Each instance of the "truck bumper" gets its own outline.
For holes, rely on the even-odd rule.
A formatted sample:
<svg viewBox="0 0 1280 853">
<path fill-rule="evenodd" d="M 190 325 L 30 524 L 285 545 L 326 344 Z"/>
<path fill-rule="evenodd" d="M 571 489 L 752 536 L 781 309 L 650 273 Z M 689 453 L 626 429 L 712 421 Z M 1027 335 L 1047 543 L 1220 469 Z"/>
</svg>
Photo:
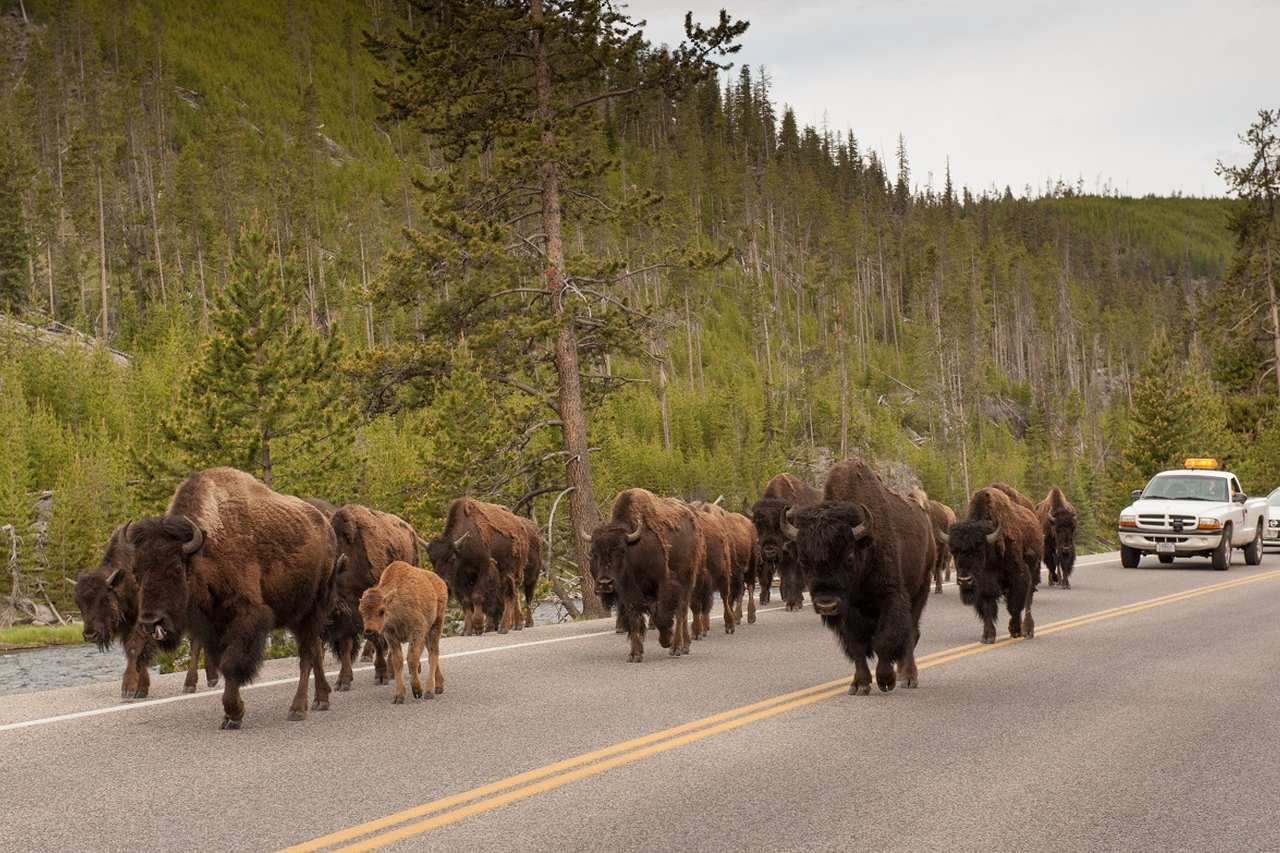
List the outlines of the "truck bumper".
<svg viewBox="0 0 1280 853">
<path fill-rule="evenodd" d="M 1219 546 L 1222 536 L 1222 532 L 1193 532 L 1187 533 L 1147 532 L 1123 529 L 1118 532 L 1119 542 L 1128 547 L 1146 553 L 1155 554 L 1159 543 L 1173 542 L 1175 554 L 1197 554 L 1213 550 Z"/>
</svg>

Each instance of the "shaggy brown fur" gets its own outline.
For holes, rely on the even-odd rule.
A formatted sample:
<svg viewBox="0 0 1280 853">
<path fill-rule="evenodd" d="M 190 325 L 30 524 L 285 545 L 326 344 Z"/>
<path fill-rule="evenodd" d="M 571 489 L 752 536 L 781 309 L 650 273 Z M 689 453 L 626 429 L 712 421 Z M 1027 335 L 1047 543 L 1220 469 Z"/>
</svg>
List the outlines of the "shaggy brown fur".
<svg viewBox="0 0 1280 853">
<path fill-rule="evenodd" d="M 364 591 L 377 583 L 385 567 L 398 560 L 413 564 L 418 561 L 417 536 L 412 526 L 397 516 L 356 504 L 348 504 L 333 512 L 330 522 L 335 532 L 339 555 L 346 558 L 336 580 L 333 610 L 326 631 L 326 637 L 333 652 L 341 662 L 336 687 L 338 691 L 349 691 L 353 680 L 353 657 L 364 632 L 356 605 Z M 375 684 L 387 684 L 385 646 L 375 638 L 370 644 L 375 660 Z"/>
<path fill-rule="evenodd" d="M 1043 536 L 1043 559 L 1049 571 L 1049 585 L 1060 584 L 1063 589 L 1070 589 L 1070 579 L 1075 559 L 1075 538 L 1079 514 L 1060 489 L 1055 485 L 1036 509 Z"/>
<path fill-rule="evenodd" d="M 367 589 L 359 600 L 358 611 L 366 630 L 381 637 L 389 650 L 390 665 L 395 682 L 393 704 L 404 704 L 406 691 L 403 675 L 405 664 L 402 654 L 402 643 L 409 642 L 408 665 L 414 699 L 429 698 L 444 692 L 444 681 L 440 666 L 439 644 L 447 605 L 448 593 L 446 582 L 433 572 L 415 567 L 403 561 L 394 561 L 382 571 L 378 584 Z M 420 679 L 421 655 L 425 646 L 428 656 L 428 675 L 425 693 Z"/>
<path fill-rule="evenodd" d="M 114 640 L 120 642 L 127 658 L 121 689 L 122 700 L 145 699 L 149 692 L 149 667 L 156 645 L 138 622 L 138 603 L 139 587 L 133 570 L 134 550 L 126 535 L 129 524 L 118 526 L 112 533 L 98 567 L 81 573 L 75 581 L 74 596 L 84 625 L 83 638 L 105 652 Z M 194 693 L 198 686 L 199 663 L 202 650 L 198 641 L 191 639 L 188 671 L 183 692 Z M 207 685 L 214 688 L 220 679 L 216 664 L 205 655 Z"/>
<path fill-rule="evenodd" d="M 1011 637 L 1034 636 L 1032 606 L 1042 552 L 1042 535 L 1036 514 L 1015 503 L 1002 488 L 994 485 L 978 490 L 970 500 L 966 518 L 953 525 L 947 536 L 947 543 L 956 560 L 957 580 L 964 603 L 973 605 L 983 623 L 982 643 L 994 643 L 996 635 L 995 624 L 999 597 L 1004 597 L 1010 614 L 1009 629 Z"/>
<path fill-rule="evenodd" d="M 694 510 L 679 500 L 660 498 L 643 489 L 627 489 L 615 499 L 610 520 L 596 528 L 591 535 L 591 571 L 597 590 L 608 607 L 617 603 L 621 621 L 630 636 L 629 662 L 642 662 L 646 614 L 658 629 L 660 645 L 676 656 L 690 652 L 689 609 L 697 576 L 706 559 L 706 543 Z"/>
<path fill-rule="evenodd" d="M 951 555 L 945 544 L 944 539 L 940 534 L 945 534 L 956 520 L 956 514 L 950 507 L 929 498 L 924 489 L 916 488 L 909 495 L 910 499 L 925 510 L 929 516 L 935 540 L 936 557 L 932 573 L 934 581 L 935 593 L 941 593 L 944 576 L 946 580 L 950 580 Z"/>
<path fill-rule="evenodd" d="M 300 675 L 288 719 L 306 718 L 309 677 L 316 677 L 314 710 L 328 709 L 330 688 L 323 670 L 322 632 L 329 617 L 337 552 L 333 529 L 320 511 L 298 498 L 276 493 L 250 475 L 230 468 L 213 468 L 193 474 L 178 487 L 164 516 L 144 519 L 131 525 L 129 538 L 136 550 L 135 570 L 140 582 L 140 621 L 163 648 L 174 648 L 185 629 L 204 644 L 224 678 L 223 728 L 238 729 L 245 713 L 239 686 L 253 680 L 261 664 L 267 635 L 273 628 L 287 628 L 298 641 Z"/>
<path fill-rule="evenodd" d="M 751 519 L 740 513 L 727 510 L 719 504 L 696 501 L 692 505 L 701 511 L 709 512 L 720 519 L 724 535 L 729 539 L 731 566 L 730 585 L 735 626 L 743 623 L 743 598 L 747 599 L 747 623 L 754 623 L 756 618 L 755 585 L 759 571 L 760 555 L 756 531 Z"/>
<path fill-rule="evenodd" d="M 760 549 L 757 577 L 747 576 L 747 585 L 753 589 L 756 581 L 760 583 L 759 601 L 762 605 L 769 603 L 774 573 L 780 574 L 780 593 L 788 611 L 803 610 L 804 580 L 794 553 L 794 546 L 782 532 L 782 519 L 787 510 L 816 505 L 822 498 L 821 492 L 792 474 L 784 473 L 775 476 L 768 482 L 760 499 L 752 508 L 751 515 Z"/>
<path fill-rule="evenodd" d="M 303 500 L 318 509 L 327 519 L 331 520 L 339 508 L 328 501 L 315 496 L 303 498 Z"/>
<path fill-rule="evenodd" d="M 1015 504 L 1034 513 L 1036 509 L 1035 505 L 1026 496 L 1013 486 L 1002 482 L 995 482 L 988 487 L 998 490 L 1004 494 Z"/>
<path fill-rule="evenodd" d="M 900 677 L 909 688 L 919 685 L 914 649 L 920 638 L 919 620 L 929 597 L 929 578 L 936 556 L 927 513 L 916 503 L 892 493 L 863 459 L 852 458 L 835 465 L 827 476 L 823 503 L 793 513 L 797 551 L 815 607 L 825 625 L 836 633 L 846 653 L 855 663 L 856 671 L 849 693 L 870 693 L 871 674 L 867 661 L 872 654 L 877 656 L 876 682 L 882 691 L 892 690 Z"/>
<path fill-rule="evenodd" d="M 445 580 L 464 612 L 464 634 L 483 634 L 487 621 L 500 633 L 521 629 L 531 623 L 532 595 L 541 567 L 542 541 L 534 525 L 504 507 L 463 497 L 452 502 L 442 536 L 428 544 L 427 552 L 434 568 Z M 517 591 L 525 589 L 530 612 L 522 615 Z"/>
<path fill-rule="evenodd" d="M 715 592 L 720 593 L 724 614 L 725 633 L 733 634 L 735 629 L 735 617 L 733 606 L 735 586 L 739 595 L 742 585 L 740 573 L 735 577 L 737 566 L 734 561 L 733 543 L 730 538 L 729 528 L 719 506 L 702 501 L 695 501 L 688 504 L 694 511 L 694 516 L 705 543 L 705 560 L 697 575 L 691 599 L 692 621 L 692 639 L 698 640 L 707 635 L 710 629 L 710 614 Z"/>
</svg>

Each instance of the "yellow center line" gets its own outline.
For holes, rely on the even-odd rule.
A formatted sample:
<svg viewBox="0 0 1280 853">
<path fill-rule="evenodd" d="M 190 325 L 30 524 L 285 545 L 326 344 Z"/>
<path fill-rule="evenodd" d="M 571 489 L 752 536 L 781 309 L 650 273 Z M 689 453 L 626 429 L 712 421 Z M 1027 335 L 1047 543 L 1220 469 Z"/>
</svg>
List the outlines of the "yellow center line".
<svg viewBox="0 0 1280 853">
<path fill-rule="evenodd" d="M 303 853 L 344 845 L 342 851 L 373 850 L 560 787 L 642 759 L 845 693 L 849 679 L 845 677 L 752 703 L 573 757 L 320 837 L 285 849 L 285 853 Z M 1271 571 L 1066 619 L 1037 628 L 1037 635 L 1043 636 L 1280 576 L 1280 571 Z M 970 643 L 933 653 L 916 660 L 921 670 L 1018 643 L 1024 640 L 1006 637 L 993 644 Z M 350 845 L 346 842 L 399 826 Z"/>
</svg>

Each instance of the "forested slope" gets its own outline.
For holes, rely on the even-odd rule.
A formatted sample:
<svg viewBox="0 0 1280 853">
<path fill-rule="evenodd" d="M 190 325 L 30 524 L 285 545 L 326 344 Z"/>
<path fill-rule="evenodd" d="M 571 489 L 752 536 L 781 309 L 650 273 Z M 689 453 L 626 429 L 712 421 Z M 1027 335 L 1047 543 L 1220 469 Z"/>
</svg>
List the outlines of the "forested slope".
<svg viewBox="0 0 1280 853">
<path fill-rule="evenodd" d="M 291 424 L 272 455 L 275 488 L 399 511 L 428 533 L 462 491 L 518 505 L 544 522 L 564 483 L 539 306 L 537 263 L 471 259 L 463 275 L 441 274 L 449 195 L 442 156 L 430 137 L 386 116 L 375 86 L 389 66 L 365 44 L 423 24 L 405 2 L 50 2 L 5 0 L 0 18 L 0 209 L 17 212 L 0 223 L 0 299 L 7 313 L 38 325 L 56 319 L 131 355 L 128 368 L 77 349 L 48 349 L 0 332 L 0 520 L 19 532 L 19 562 L 61 596 L 59 579 L 91 563 L 114 523 L 161 506 L 183 471 L 213 462 L 258 467 L 262 440 L 230 429 L 259 415 L 233 392 L 253 365 L 210 355 L 224 342 L 256 335 L 304 342 L 269 380 L 301 376 L 270 415 Z M 1253 303 L 1231 287 L 1235 246 L 1226 199 L 1095 197 L 1058 183 L 1031 197 L 929 185 L 911 172 L 905 144 L 891 164 L 859 149 L 855 130 L 802 127 L 773 94 L 762 69 L 736 69 L 674 96 L 655 91 L 600 110 L 587 142 L 608 166 L 580 177 L 567 201 L 567 261 L 578 282 L 577 311 L 597 494 L 605 501 L 624 486 L 749 501 L 772 474 L 791 468 L 815 480 L 832 460 L 855 451 L 911 468 L 931 495 L 961 508 L 971 490 L 1000 478 L 1038 495 L 1057 482 L 1083 511 L 1090 546 L 1109 535 L 1115 503 L 1152 468 L 1188 451 L 1228 457 L 1255 491 L 1280 478 L 1261 322 L 1235 323 Z M 32 494 L 54 491 L 49 518 L 37 520 Z M 475 153 L 468 169 L 484 178 L 487 155 Z"/>
</svg>

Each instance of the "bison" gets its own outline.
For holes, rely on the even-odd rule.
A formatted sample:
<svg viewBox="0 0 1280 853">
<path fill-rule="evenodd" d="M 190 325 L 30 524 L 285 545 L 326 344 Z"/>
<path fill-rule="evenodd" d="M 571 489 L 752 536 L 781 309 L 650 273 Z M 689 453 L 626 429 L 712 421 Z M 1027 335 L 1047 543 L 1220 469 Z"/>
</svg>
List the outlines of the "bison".
<svg viewBox="0 0 1280 853">
<path fill-rule="evenodd" d="M 873 653 L 877 656 L 876 683 L 882 692 L 892 691 L 900 677 L 908 688 L 918 687 L 918 672 L 913 651 L 920 638 L 919 620 L 929 597 L 930 575 L 936 558 L 929 516 L 916 504 L 891 492 L 863 459 L 853 458 L 835 465 L 827 477 L 822 503 L 787 513 L 782 518 L 784 533 L 794 541 L 797 555 L 816 612 L 827 627 L 836 633 L 847 656 L 854 661 L 856 670 L 849 694 L 870 694 L 871 676 L 867 661 Z"/>
<path fill-rule="evenodd" d="M 941 593 L 944 579 L 950 580 L 951 555 L 939 534 L 945 534 L 956 521 L 955 512 L 948 506 L 938 501 L 931 499 L 923 489 L 917 488 L 912 490 L 909 497 L 925 510 L 930 519 L 935 539 L 936 558 L 932 573 L 934 583 L 935 593 Z"/>
<path fill-rule="evenodd" d="M 717 505 L 695 500 L 689 504 L 703 537 L 705 545 L 705 559 L 696 579 L 691 599 L 692 621 L 692 638 L 697 641 L 710 632 L 710 613 L 715 593 L 719 592 L 723 607 L 725 633 L 731 634 L 735 632 L 734 602 L 741 598 L 744 580 L 742 566 L 736 561 L 731 528 L 726 520 L 727 513 Z"/>
<path fill-rule="evenodd" d="M 401 643 L 408 643 L 408 666 L 414 699 L 431 698 L 444 691 L 444 681 L 439 662 L 439 647 L 448 599 L 447 585 L 436 573 L 396 560 L 385 567 L 377 584 L 364 591 L 358 603 L 359 616 L 369 636 L 377 636 L 389 651 L 389 660 L 395 683 L 393 704 L 405 703 L 404 662 Z M 421 655 L 425 646 L 428 657 L 428 673 L 425 694 L 420 679 Z"/>
<path fill-rule="evenodd" d="M 769 481 L 760 499 L 752 508 L 751 515 L 758 539 L 761 558 L 759 576 L 761 587 L 759 600 L 762 605 L 769 603 L 774 573 L 779 574 L 781 579 L 781 595 L 788 611 L 803 610 L 804 581 L 794 553 L 794 548 L 783 532 L 783 517 L 788 510 L 814 505 L 822 499 L 821 493 L 793 475 L 785 473 L 776 476 Z"/>
<path fill-rule="evenodd" d="M 1034 575 L 1038 570 L 1042 552 L 1042 535 L 1036 515 L 1015 502 L 999 487 L 991 486 L 979 490 L 971 499 L 965 519 L 955 523 L 943 537 L 955 559 L 957 580 L 963 603 L 974 606 L 983 623 L 982 644 L 994 643 L 996 636 L 995 621 L 1000 597 L 1004 597 L 1010 615 L 1009 632 L 1012 637 L 1034 637 L 1032 606 L 1035 589 Z"/>
<path fill-rule="evenodd" d="M 761 560 L 756 531 L 751 519 L 744 514 L 727 510 L 718 503 L 694 502 L 695 508 L 719 517 L 725 535 L 729 540 L 731 559 L 731 592 L 735 625 L 742 624 L 744 617 L 742 602 L 745 597 L 747 601 L 746 621 L 753 624 L 756 620 L 755 587 L 759 576 Z"/>
<path fill-rule="evenodd" d="M 660 645 L 674 656 L 690 653 L 690 637 L 688 619 L 691 598 L 700 568 L 706 558 L 706 543 L 694 510 L 679 500 L 658 497 L 643 489 L 635 488 L 622 491 L 614 501 L 610 520 L 600 525 L 590 535 L 590 569 L 596 588 L 608 607 L 616 604 L 630 639 L 629 662 L 642 662 L 646 614 L 658 631 Z"/>
<path fill-rule="evenodd" d="M 135 549 L 135 572 L 140 584 L 138 621 L 161 648 L 172 649 L 187 631 L 217 664 L 224 680 L 222 729 L 240 729 L 244 714 L 240 686 L 252 681 L 261 666 L 267 636 L 273 628 L 288 628 L 298 642 L 300 677 L 287 717 L 292 721 L 306 718 L 309 676 L 315 675 L 315 710 L 328 710 L 330 688 L 324 673 L 322 635 L 329 616 L 338 554 L 333 529 L 320 511 L 298 498 L 277 493 L 250 475 L 232 468 L 212 468 L 192 474 L 177 488 L 164 515 L 142 519 L 130 526 L 128 539 Z"/>
<path fill-rule="evenodd" d="M 1078 521 L 1077 511 L 1059 488 L 1054 486 L 1036 509 L 1043 536 L 1043 559 L 1048 569 L 1050 585 L 1059 584 L 1062 589 L 1070 589 L 1070 577 L 1075 563 L 1075 538 Z"/>
<path fill-rule="evenodd" d="M 428 543 L 426 550 L 434 569 L 445 581 L 464 612 L 464 634 L 483 634 L 487 622 L 500 633 L 532 625 L 532 600 L 542 565 L 541 555 L 542 541 L 533 522 L 517 516 L 505 507 L 468 498 L 458 498 L 451 503 L 442 535 Z M 522 589 L 528 611 L 522 616 L 518 594 Z"/>
<path fill-rule="evenodd" d="M 121 642 L 127 659 L 121 689 L 121 699 L 128 700 L 147 698 L 150 681 L 149 667 L 156 645 L 138 623 L 138 586 L 133 567 L 133 546 L 128 542 L 129 524 L 124 524 L 113 531 L 98 567 L 81 573 L 75 581 L 74 595 L 84 626 L 82 633 L 84 639 L 104 651 L 115 641 Z M 193 693 L 197 688 L 201 651 L 198 641 L 189 642 L 190 657 L 184 692 Z M 219 674 L 215 663 L 205 654 L 207 685 L 214 688 L 219 680 Z"/>
<path fill-rule="evenodd" d="M 340 659 L 340 669 L 336 684 L 337 691 L 348 691 L 353 681 L 353 657 L 364 632 L 357 606 L 362 593 L 377 583 L 385 567 L 398 560 L 413 564 L 418 563 L 417 536 L 412 526 L 397 516 L 356 504 L 347 504 L 334 512 L 329 521 L 335 532 L 339 555 L 346 558 L 336 578 L 333 610 L 325 635 L 333 652 Z M 375 637 L 371 643 L 375 657 L 375 684 L 387 684 L 385 646 Z"/>
</svg>

